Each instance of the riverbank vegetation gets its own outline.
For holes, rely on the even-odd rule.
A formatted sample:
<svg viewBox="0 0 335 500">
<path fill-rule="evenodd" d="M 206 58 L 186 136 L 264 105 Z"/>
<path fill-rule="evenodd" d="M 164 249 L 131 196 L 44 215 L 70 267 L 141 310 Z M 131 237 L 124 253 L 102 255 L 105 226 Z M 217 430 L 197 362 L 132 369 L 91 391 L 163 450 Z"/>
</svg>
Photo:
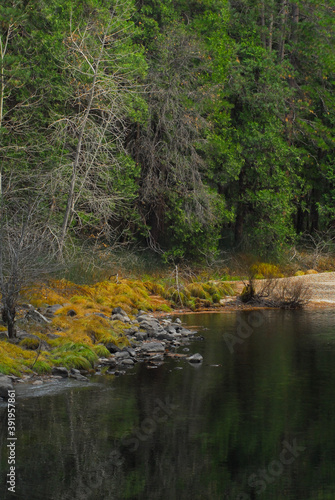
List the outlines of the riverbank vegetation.
<svg viewBox="0 0 335 500">
<path fill-rule="evenodd" d="M 16 306 L 15 337 L 7 338 L 6 326 L 0 327 L 3 333 L 0 343 L 0 372 L 17 374 L 24 373 L 49 373 L 55 365 L 91 371 L 100 357 L 108 357 L 110 353 L 106 346 L 112 345 L 123 347 L 130 345 L 126 335 L 134 323 L 126 322 L 113 313 L 119 307 L 133 319 L 140 310 L 155 313 L 172 313 L 178 306 L 195 310 L 218 306 L 221 298 L 235 293 L 230 285 L 223 282 L 186 282 L 183 278 L 173 284 L 169 276 L 162 276 L 160 280 L 146 279 L 142 281 L 111 276 L 110 279 L 90 285 L 77 285 L 66 280 L 51 280 L 39 285 L 32 285 L 21 291 L 20 300 Z"/>
<path fill-rule="evenodd" d="M 121 348 L 129 346 L 128 336 L 133 326 L 138 327 L 135 316 L 140 311 L 163 315 L 174 315 L 178 311 L 221 310 L 228 305 L 231 311 L 247 303 L 249 307 L 273 307 L 300 308 L 308 301 L 310 290 L 308 286 L 291 283 L 289 278 L 279 279 L 288 268 L 280 268 L 274 264 L 258 262 L 247 269 L 245 263 L 253 257 L 243 255 L 238 268 L 184 268 L 162 269 L 151 274 L 142 274 L 141 279 L 136 276 L 137 268 L 131 273 L 129 268 L 110 275 L 107 279 L 91 284 L 77 284 L 65 279 L 50 279 L 27 286 L 21 290 L 16 304 L 15 335 L 8 338 L 7 327 L 4 321 L 0 327 L 0 373 L 17 375 L 50 373 L 53 367 L 77 368 L 93 374 L 99 358 L 109 357 L 111 345 Z M 115 314 L 120 307 L 129 318 L 126 322 Z M 236 270 L 245 269 L 245 275 L 236 275 Z M 248 295 L 248 290 L 254 291 Z"/>
<path fill-rule="evenodd" d="M 334 0 L 318 3 L 313 0 L 238 1 L 234 0 L 161 1 L 143 0 L 59 0 L 8 1 L 0 7 L 0 286 L 3 322 L 10 338 L 15 339 L 17 306 L 22 300 L 41 308 L 59 302 L 65 309 L 51 320 L 70 347 L 73 335 L 67 314 L 69 306 L 75 313 L 90 363 L 96 354 L 93 347 L 112 335 L 123 335 L 117 328 L 107 334 L 103 325 L 88 325 L 87 311 L 108 315 L 114 303 L 130 313 L 137 308 L 168 311 L 174 305 L 192 310 L 218 305 L 223 298 L 232 293 L 230 278 L 253 276 L 260 279 L 334 269 L 334 143 L 335 139 L 334 88 Z M 35 363 L 29 349 L 22 357 L 24 366 L 37 368 L 46 359 L 41 351 Z M 48 300 L 38 293 L 35 286 L 40 282 L 48 283 Z M 75 293 L 57 290 L 63 278 L 69 289 L 82 288 Z M 89 332 L 96 329 L 95 342 Z"/>
</svg>

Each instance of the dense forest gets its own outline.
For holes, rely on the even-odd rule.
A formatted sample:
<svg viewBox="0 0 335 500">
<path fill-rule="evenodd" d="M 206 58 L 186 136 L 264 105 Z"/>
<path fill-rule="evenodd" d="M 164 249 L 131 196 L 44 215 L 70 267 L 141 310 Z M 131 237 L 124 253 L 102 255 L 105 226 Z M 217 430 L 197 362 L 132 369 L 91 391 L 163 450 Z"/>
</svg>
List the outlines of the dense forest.
<svg viewBox="0 0 335 500">
<path fill-rule="evenodd" d="M 1 259 L 15 259 L 19 250 L 36 256 L 45 251 L 62 257 L 68 245 L 87 240 L 107 248 L 136 243 L 159 252 L 166 259 L 199 259 L 225 247 L 256 251 L 261 255 L 275 255 L 298 242 L 303 234 L 334 231 L 335 167 L 334 163 L 335 133 L 334 79 L 335 61 L 334 38 L 335 0 L 115 0 L 3 0 L 0 7 L 0 99 Z"/>
</svg>

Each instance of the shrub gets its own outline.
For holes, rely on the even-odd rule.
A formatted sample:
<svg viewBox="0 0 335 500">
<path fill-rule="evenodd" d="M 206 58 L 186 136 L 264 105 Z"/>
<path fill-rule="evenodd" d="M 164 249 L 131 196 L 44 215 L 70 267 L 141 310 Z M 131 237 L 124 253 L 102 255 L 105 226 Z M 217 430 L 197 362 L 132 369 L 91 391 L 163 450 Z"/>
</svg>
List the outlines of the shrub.
<svg viewBox="0 0 335 500">
<path fill-rule="evenodd" d="M 242 297 L 243 291 L 240 298 L 244 302 L 250 302 L 256 305 L 281 308 L 286 309 L 298 309 L 303 307 L 308 301 L 311 295 L 311 287 L 302 280 L 298 280 L 287 278 L 282 280 L 270 279 L 265 281 L 262 287 L 253 296 L 249 296 L 249 300 L 246 300 L 248 290 L 245 290 L 244 297 L 245 295 L 245 301 Z"/>
<path fill-rule="evenodd" d="M 39 348 L 40 344 L 40 340 L 37 338 L 27 337 L 20 341 L 19 344 L 20 346 L 25 348 L 28 349 L 35 350 Z"/>
</svg>

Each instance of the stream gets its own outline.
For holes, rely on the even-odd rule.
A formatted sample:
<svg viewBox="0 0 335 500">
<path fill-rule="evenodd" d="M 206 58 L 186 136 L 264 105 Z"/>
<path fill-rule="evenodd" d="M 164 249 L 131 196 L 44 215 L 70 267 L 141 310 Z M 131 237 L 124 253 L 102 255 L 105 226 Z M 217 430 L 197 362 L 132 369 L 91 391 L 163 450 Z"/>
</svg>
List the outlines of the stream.
<svg viewBox="0 0 335 500">
<path fill-rule="evenodd" d="M 145 363 L 138 363 L 123 376 L 93 376 L 88 384 L 69 380 L 45 384 L 41 386 L 16 385 L 15 493 L 8 491 L 7 476 L 9 472 L 8 455 L 7 405 L 0 403 L 1 484 L 0 499 L 45 500 L 251 500 L 255 499 L 334 500 L 335 491 L 335 310 L 330 309 L 295 311 L 268 310 L 205 314 L 193 314 L 182 316 L 184 326 L 197 326 L 200 338 L 178 348 L 180 354 L 200 353 L 205 360 L 200 364 L 190 364 L 182 357 L 174 359 L 166 358 L 164 365 L 149 369 Z"/>
</svg>

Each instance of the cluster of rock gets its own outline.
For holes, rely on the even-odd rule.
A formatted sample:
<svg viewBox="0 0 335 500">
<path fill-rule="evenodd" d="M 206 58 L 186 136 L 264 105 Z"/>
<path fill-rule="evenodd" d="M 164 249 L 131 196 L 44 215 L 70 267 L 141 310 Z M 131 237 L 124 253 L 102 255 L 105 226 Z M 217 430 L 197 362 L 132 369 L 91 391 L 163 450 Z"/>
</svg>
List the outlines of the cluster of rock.
<svg viewBox="0 0 335 500">
<path fill-rule="evenodd" d="M 105 345 L 110 353 L 109 357 L 99 359 L 96 368 L 96 375 L 105 373 L 117 375 L 125 373 L 127 369 L 131 368 L 138 362 L 146 362 L 148 368 L 155 368 L 161 365 L 166 357 L 174 357 L 183 358 L 190 363 L 199 364 L 203 359 L 199 353 L 190 356 L 175 352 L 179 347 L 184 346 L 184 353 L 190 350 L 186 347 L 192 339 L 199 339 L 195 332 L 183 327 L 180 319 L 157 319 L 153 315 L 140 311 L 132 321 L 122 308 L 118 307 L 113 309 L 110 320 L 124 323 L 124 333 L 128 339 L 130 345 L 121 349 L 113 343 Z M 26 381 L 38 385 L 53 379 L 65 379 L 70 378 L 80 381 L 87 381 L 87 372 L 60 366 L 52 368 L 52 376 L 39 377 L 35 374 L 27 375 L 21 378 L 13 376 L 0 376 L 0 397 L 5 398 L 13 383 Z M 57 310 L 63 306 L 55 305 L 40 313 L 30 306 L 26 315 L 26 321 L 49 322 Z M 16 340 L 18 342 L 24 338 L 29 337 L 35 338 L 34 335 L 21 331 Z M 58 336 L 48 333 L 49 338 L 54 338 Z M 40 347 L 44 349 L 48 348 L 47 344 Z M 103 313 L 94 313 L 105 317 Z M 67 313 L 71 315 L 71 310 Z"/>
<path fill-rule="evenodd" d="M 173 356 L 178 347 L 188 344 L 190 340 L 195 338 L 196 332 L 187 329 L 183 327 L 179 318 L 174 320 L 170 319 L 164 319 L 160 320 L 151 315 L 140 310 L 133 322 L 122 309 L 118 307 L 112 310 L 112 320 L 116 319 L 129 325 L 124 331 L 130 343 L 130 347 L 119 348 L 114 344 L 111 343 L 106 345 L 111 354 L 108 358 L 99 358 L 98 372 L 107 367 L 107 373 L 119 374 L 125 371 L 125 369 L 133 367 L 136 362 L 144 362 L 148 363 L 148 367 L 154 368 L 162 364 L 165 356 Z M 199 354 L 189 357 L 185 354 L 178 357 L 185 357 L 190 363 L 198 363 L 202 361 L 202 356 Z"/>
</svg>

